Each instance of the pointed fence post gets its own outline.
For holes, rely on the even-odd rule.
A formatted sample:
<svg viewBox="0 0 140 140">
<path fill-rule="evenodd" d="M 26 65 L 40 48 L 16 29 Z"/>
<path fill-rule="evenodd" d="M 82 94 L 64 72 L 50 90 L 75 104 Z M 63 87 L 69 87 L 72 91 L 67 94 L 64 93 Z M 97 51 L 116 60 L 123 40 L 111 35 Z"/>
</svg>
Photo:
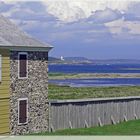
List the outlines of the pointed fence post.
<svg viewBox="0 0 140 140">
<path fill-rule="evenodd" d="M 101 121 L 100 117 L 98 117 L 98 122 L 100 127 L 101 126 L 102 128 L 103 125 Z"/>
<path fill-rule="evenodd" d="M 111 114 L 111 120 L 114 125 L 116 124 L 116 123 L 113 116 Z"/>
<path fill-rule="evenodd" d="M 69 121 L 69 128 L 72 129 L 73 128 L 72 125 L 71 121 Z"/>
<path fill-rule="evenodd" d="M 55 132 L 55 130 L 52 124 L 51 124 L 50 128 L 50 132 Z"/>
<path fill-rule="evenodd" d="M 135 119 L 137 120 L 138 118 L 136 114 L 134 114 Z"/>
<path fill-rule="evenodd" d="M 88 128 L 89 126 L 86 120 L 85 121 L 85 128 Z"/>
<path fill-rule="evenodd" d="M 128 120 L 125 114 L 124 116 L 124 121 L 128 121 Z"/>
</svg>

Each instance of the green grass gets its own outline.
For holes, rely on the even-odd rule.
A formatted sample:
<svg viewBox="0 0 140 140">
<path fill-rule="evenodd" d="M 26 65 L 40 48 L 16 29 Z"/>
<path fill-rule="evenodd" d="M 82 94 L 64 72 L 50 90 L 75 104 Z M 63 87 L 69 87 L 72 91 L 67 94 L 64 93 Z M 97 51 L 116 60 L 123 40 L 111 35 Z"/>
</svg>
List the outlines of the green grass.
<svg viewBox="0 0 140 140">
<path fill-rule="evenodd" d="M 120 87 L 78 87 L 80 88 L 75 87 L 61 86 L 53 85 L 49 85 L 49 99 L 76 99 L 93 98 L 100 98 L 111 97 L 115 97 L 132 96 L 140 96 L 140 86 L 136 86 Z"/>
<path fill-rule="evenodd" d="M 131 121 L 125 122 L 115 125 L 109 125 L 101 127 L 88 128 L 72 129 L 61 130 L 51 133 L 47 132 L 36 134 L 32 134 L 35 135 L 140 135 L 140 120 L 134 120 L 136 121 Z"/>
<path fill-rule="evenodd" d="M 85 79 L 89 78 L 87 79 L 94 78 L 140 78 L 140 74 L 136 73 L 130 73 L 132 74 L 124 73 L 76 73 L 78 74 L 74 73 L 73 74 L 67 73 L 69 74 L 61 73 L 49 73 L 49 79 L 55 79 L 53 80 L 58 79 Z"/>
</svg>

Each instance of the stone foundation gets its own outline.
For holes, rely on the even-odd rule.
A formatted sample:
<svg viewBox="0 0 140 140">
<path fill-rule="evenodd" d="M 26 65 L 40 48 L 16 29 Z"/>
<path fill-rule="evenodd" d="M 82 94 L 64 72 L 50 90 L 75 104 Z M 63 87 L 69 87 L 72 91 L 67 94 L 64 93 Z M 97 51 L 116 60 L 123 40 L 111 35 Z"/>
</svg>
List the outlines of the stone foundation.
<svg viewBox="0 0 140 140">
<path fill-rule="evenodd" d="M 10 65 L 11 80 L 10 91 L 10 106 L 11 104 L 10 113 L 10 124 L 11 134 L 15 135 L 19 135 L 29 133 L 36 133 L 49 130 L 48 129 L 48 122 L 49 117 L 48 104 L 48 53 L 46 52 L 28 52 L 28 78 L 24 79 L 19 79 L 18 76 L 18 52 L 14 51 L 11 51 L 10 60 L 11 58 Z M 20 98 L 28 98 L 28 124 L 18 125 L 18 99 Z"/>
</svg>

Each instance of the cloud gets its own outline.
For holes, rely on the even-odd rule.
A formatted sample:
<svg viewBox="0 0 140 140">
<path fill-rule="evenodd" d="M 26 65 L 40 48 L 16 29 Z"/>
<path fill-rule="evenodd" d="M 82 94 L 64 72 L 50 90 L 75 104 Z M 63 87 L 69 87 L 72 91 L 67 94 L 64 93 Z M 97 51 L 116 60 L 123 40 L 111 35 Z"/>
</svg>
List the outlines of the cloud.
<svg viewBox="0 0 140 140">
<path fill-rule="evenodd" d="M 93 15 L 91 15 L 88 19 L 88 21 L 93 21 L 95 23 L 105 23 L 109 22 L 122 18 L 122 15 L 120 11 L 116 10 L 112 10 L 108 8 L 104 9 L 106 10 L 100 10 L 93 13 Z"/>
<path fill-rule="evenodd" d="M 71 22 L 90 17 L 92 14 L 92 12 L 101 11 L 103 11 L 108 8 L 109 9 L 113 10 L 117 10 L 121 12 L 122 13 L 126 11 L 128 8 L 130 4 L 131 6 L 132 0 L 122 0 L 124 1 L 116 0 L 102 0 L 96 1 L 98 0 L 92 1 L 86 0 L 70 1 L 66 0 L 56 1 L 51 1 L 47 0 L 43 2 L 47 7 L 46 10 L 50 13 L 58 18 L 62 21 L 67 22 Z M 107 10 L 106 13 L 107 15 Z"/>
<path fill-rule="evenodd" d="M 5 7 L 5 11 L 1 12 L 4 13 L 2 14 L 10 18 L 17 20 L 21 19 L 22 21 L 25 20 L 32 20 L 30 21 L 34 20 L 41 21 L 47 20 L 45 21 L 53 21 L 58 19 L 56 18 L 45 11 L 46 7 L 40 2 L 17 2 L 17 3 L 12 5 L 10 9 L 7 6 L 7 11 L 6 9 L 7 3 L 6 5 L 3 1 L 3 4 L 0 4 L 1 7 Z"/>
<path fill-rule="evenodd" d="M 30 34 L 34 36 L 39 39 L 49 43 L 56 47 L 53 52 L 56 55 L 73 55 L 73 53 L 81 55 L 86 55 L 85 48 L 88 52 L 88 56 L 93 56 L 93 52 L 96 57 L 103 57 L 106 50 L 107 52 L 120 49 L 122 53 L 121 49 L 126 48 L 123 46 L 127 46 L 130 48 L 135 44 L 135 48 L 139 47 L 140 28 L 139 13 L 140 13 L 139 9 L 140 2 L 138 3 L 132 1 L 126 0 L 121 1 L 119 0 L 99 0 L 92 1 L 94 0 L 71 0 L 71 2 L 67 0 L 58 0 L 60 1 L 52 0 L 43 0 L 45 1 L 29 2 L 7 2 L 0 3 L 0 12 L 18 24 L 22 28 Z M 116 52 L 108 54 L 110 56 L 114 56 Z"/>
<path fill-rule="evenodd" d="M 109 29 L 112 34 L 122 34 L 127 33 L 128 34 L 129 33 L 131 35 L 140 35 L 140 21 L 134 21 L 136 22 L 128 21 L 123 20 L 125 19 L 121 19 L 119 20 L 113 21 L 109 23 L 104 24 L 109 28 Z"/>
<path fill-rule="evenodd" d="M 96 22 L 100 21 L 99 22 L 107 21 L 107 18 L 110 18 L 110 20 L 116 19 L 116 16 L 121 16 L 118 14 L 122 13 L 128 9 L 132 2 L 132 0 L 122 0 L 124 1 L 116 0 L 98 0 L 100 1 L 94 0 L 96 1 L 88 0 L 76 0 L 78 1 L 73 0 L 69 1 L 70 0 L 59 0 L 61 1 L 55 0 L 41 0 L 39 1 L 34 2 L 30 1 L 19 2 L 14 3 L 10 1 L 8 2 L 4 2 L 3 0 L 3 6 L 1 7 L 4 7 L 4 4 L 8 5 L 12 5 L 12 7 L 9 11 L 9 9 L 3 13 L 3 14 L 7 15 L 5 16 L 12 15 L 13 18 L 20 18 L 20 15 L 22 16 L 21 18 L 25 18 L 25 16 L 27 20 L 28 15 L 27 17 L 28 13 L 30 18 L 35 17 L 35 14 L 39 16 L 39 17 L 46 18 L 46 16 L 43 14 L 46 13 L 48 19 L 49 18 L 53 17 L 52 16 L 61 21 L 66 23 L 78 21 L 82 19 L 91 18 L 95 12 Z"/>
</svg>

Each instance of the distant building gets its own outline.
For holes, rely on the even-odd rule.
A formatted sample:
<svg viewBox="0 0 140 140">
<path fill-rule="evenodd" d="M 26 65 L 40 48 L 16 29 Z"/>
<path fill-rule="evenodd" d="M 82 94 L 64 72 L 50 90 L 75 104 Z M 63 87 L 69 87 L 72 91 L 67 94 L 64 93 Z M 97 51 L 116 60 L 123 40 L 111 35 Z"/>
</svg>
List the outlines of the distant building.
<svg viewBox="0 0 140 140">
<path fill-rule="evenodd" d="M 7 19 L 0 15 L 0 134 L 10 134 L 19 135 L 27 133 L 33 133 L 40 132 L 48 130 L 48 118 L 49 114 L 48 103 L 48 53 L 52 47 L 37 40 L 33 38 L 29 35 L 21 30 Z"/>
<path fill-rule="evenodd" d="M 60 57 L 61 61 L 64 61 L 64 57 L 62 56 Z"/>
</svg>

